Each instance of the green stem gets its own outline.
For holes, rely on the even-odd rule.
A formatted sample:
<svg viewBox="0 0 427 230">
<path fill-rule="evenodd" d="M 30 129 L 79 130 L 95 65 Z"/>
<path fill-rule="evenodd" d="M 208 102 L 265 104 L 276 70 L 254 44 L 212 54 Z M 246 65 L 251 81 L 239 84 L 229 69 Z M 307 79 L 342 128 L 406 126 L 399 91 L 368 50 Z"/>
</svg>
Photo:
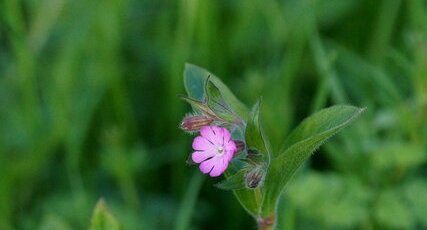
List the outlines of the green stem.
<svg viewBox="0 0 427 230">
<path fill-rule="evenodd" d="M 276 225 L 276 218 L 277 208 L 274 208 L 277 206 L 277 201 L 276 200 L 272 203 L 276 204 L 276 205 L 270 207 L 265 209 L 261 209 L 261 211 L 256 219 L 256 220 L 258 224 L 258 229 L 261 230 L 273 230 Z M 259 204 L 262 205 L 264 204 Z"/>
<path fill-rule="evenodd" d="M 262 199 L 262 195 L 261 190 L 259 187 L 254 190 L 255 194 L 255 200 L 258 208 L 259 207 L 261 206 Z"/>
</svg>

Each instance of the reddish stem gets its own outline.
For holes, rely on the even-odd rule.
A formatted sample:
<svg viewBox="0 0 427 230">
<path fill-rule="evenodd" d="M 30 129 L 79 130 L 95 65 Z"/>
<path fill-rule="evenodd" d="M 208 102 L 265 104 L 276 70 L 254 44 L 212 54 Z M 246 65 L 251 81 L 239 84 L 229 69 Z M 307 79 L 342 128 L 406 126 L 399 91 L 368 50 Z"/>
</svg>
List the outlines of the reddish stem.
<svg viewBox="0 0 427 230">
<path fill-rule="evenodd" d="M 275 218 L 274 216 L 270 216 L 268 217 L 258 217 L 257 219 L 258 225 L 260 230 L 269 230 L 273 229 L 274 224 L 275 222 Z"/>
</svg>

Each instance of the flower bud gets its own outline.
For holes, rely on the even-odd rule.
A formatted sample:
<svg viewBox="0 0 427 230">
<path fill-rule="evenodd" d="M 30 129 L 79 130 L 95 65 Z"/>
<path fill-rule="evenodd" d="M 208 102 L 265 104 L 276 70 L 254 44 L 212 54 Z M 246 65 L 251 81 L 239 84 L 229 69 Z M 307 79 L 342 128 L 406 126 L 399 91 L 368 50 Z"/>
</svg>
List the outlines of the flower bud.
<svg viewBox="0 0 427 230">
<path fill-rule="evenodd" d="M 248 172 L 245 177 L 245 183 L 248 188 L 253 189 L 258 187 L 261 185 L 262 185 L 265 175 L 265 171 L 263 167 L 261 166 L 257 166 Z"/>
<path fill-rule="evenodd" d="M 260 155 L 258 151 L 258 150 L 251 148 L 250 148 L 247 150 L 248 158 L 255 158 Z"/>
<path fill-rule="evenodd" d="M 244 150 L 245 148 L 245 142 L 241 140 L 234 140 L 234 141 L 236 145 L 236 149 L 237 147 L 236 153 L 238 153 Z"/>
<path fill-rule="evenodd" d="M 195 116 L 191 115 L 192 116 L 188 116 L 183 119 L 179 127 L 185 131 L 191 132 L 198 131 L 204 126 L 206 126 L 210 124 L 213 120 L 212 118 L 203 115 L 199 115 Z"/>
</svg>

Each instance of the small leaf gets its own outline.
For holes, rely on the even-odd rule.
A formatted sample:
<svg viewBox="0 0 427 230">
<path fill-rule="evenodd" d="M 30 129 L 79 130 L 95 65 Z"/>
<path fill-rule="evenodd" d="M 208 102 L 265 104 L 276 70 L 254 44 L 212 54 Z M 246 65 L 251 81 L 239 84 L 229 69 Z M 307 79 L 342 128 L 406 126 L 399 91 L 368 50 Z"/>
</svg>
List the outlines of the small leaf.
<svg viewBox="0 0 427 230">
<path fill-rule="evenodd" d="M 189 97 L 193 98 L 200 101 L 204 101 L 205 100 L 204 87 L 207 77 L 211 74 L 206 70 L 204 69 L 192 64 L 186 63 L 184 73 L 184 85 L 187 93 Z"/>
<path fill-rule="evenodd" d="M 268 170 L 264 188 L 265 194 L 263 201 L 262 215 L 270 215 L 275 209 L 276 203 L 283 189 L 294 173 L 317 148 L 336 133 L 340 131 L 348 125 L 364 111 L 363 109 L 351 106 L 340 105 L 342 106 L 335 106 L 322 110 L 307 118 L 291 133 L 285 142 L 284 151 L 272 160 L 271 164 Z"/>
<path fill-rule="evenodd" d="M 244 188 L 243 189 L 233 189 L 233 192 L 239 202 L 242 206 L 248 213 L 254 217 L 256 217 L 258 213 L 259 208 L 259 204 L 257 201 L 256 195 L 254 191 Z M 243 187 L 245 187 L 244 182 L 244 178 L 245 174 L 243 170 L 239 170 L 236 174 L 240 174 L 234 179 L 231 180 L 239 181 L 241 176 L 242 180 Z M 232 170 L 228 169 L 227 170 L 224 174 L 226 178 L 229 178 L 234 176 L 235 175 L 230 172 Z"/>
<path fill-rule="evenodd" d="M 225 121 L 232 123 L 238 123 L 239 118 L 237 117 L 224 99 L 219 89 L 210 81 L 210 77 L 208 77 L 206 81 L 205 88 L 205 94 L 207 98 L 207 104 L 209 107 L 216 115 L 218 117 Z"/>
<path fill-rule="evenodd" d="M 258 213 L 259 208 L 259 204 L 258 204 L 255 192 L 252 190 L 244 188 L 245 189 L 241 189 L 233 190 L 234 195 L 235 195 L 239 202 L 242 206 L 248 213 L 254 217 L 256 217 Z"/>
<path fill-rule="evenodd" d="M 216 116 L 214 112 L 204 103 L 188 97 L 182 96 L 179 97 L 188 103 L 193 107 L 193 109 L 199 112 L 212 118 L 215 118 Z"/>
<path fill-rule="evenodd" d="M 227 190 L 240 189 L 245 188 L 245 184 L 244 184 L 246 172 L 248 172 L 247 171 L 243 169 L 232 175 L 228 177 L 224 180 L 214 185 L 217 187 L 221 189 Z"/>
<path fill-rule="evenodd" d="M 257 153 L 261 155 L 264 161 L 268 163 L 270 156 L 270 155 L 265 143 L 265 138 L 259 121 L 260 101 L 258 101 L 254 106 L 252 109 L 249 120 L 248 119 L 247 124 L 245 132 L 245 137 L 247 148 L 251 150 L 256 150 Z"/>
<path fill-rule="evenodd" d="M 239 101 L 226 85 L 218 78 L 213 74 L 206 70 L 202 68 L 192 64 L 186 63 L 184 73 L 184 83 L 186 91 L 189 97 L 195 99 L 199 101 L 205 101 L 206 97 L 204 90 L 206 80 L 210 75 L 210 81 L 218 88 L 222 95 L 224 99 L 227 103 L 232 109 L 241 119 L 246 120 L 249 112 L 247 108 L 243 103 Z"/>
<path fill-rule="evenodd" d="M 120 225 L 116 219 L 111 213 L 108 209 L 106 204 L 104 200 L 101 198 L 96 205 L 96 206 L 93 213 L 91 221 L 91 225 L 90 230 L 117 230 L 121 229 Z"/>
</svg>

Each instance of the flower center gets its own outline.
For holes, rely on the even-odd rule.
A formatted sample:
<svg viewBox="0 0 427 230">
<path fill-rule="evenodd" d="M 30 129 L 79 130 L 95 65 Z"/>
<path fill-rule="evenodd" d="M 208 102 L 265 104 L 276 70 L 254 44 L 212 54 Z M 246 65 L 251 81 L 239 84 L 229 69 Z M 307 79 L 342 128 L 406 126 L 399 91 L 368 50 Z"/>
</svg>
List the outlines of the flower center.
<svg viewBox="0 0 427 230">
<path fill-rule="evenodd" d="M 218 154 L 221 155 L 224 153 L 224 148 L 222 146 L 218 146 L 217 149 Z"/>
</svg>

